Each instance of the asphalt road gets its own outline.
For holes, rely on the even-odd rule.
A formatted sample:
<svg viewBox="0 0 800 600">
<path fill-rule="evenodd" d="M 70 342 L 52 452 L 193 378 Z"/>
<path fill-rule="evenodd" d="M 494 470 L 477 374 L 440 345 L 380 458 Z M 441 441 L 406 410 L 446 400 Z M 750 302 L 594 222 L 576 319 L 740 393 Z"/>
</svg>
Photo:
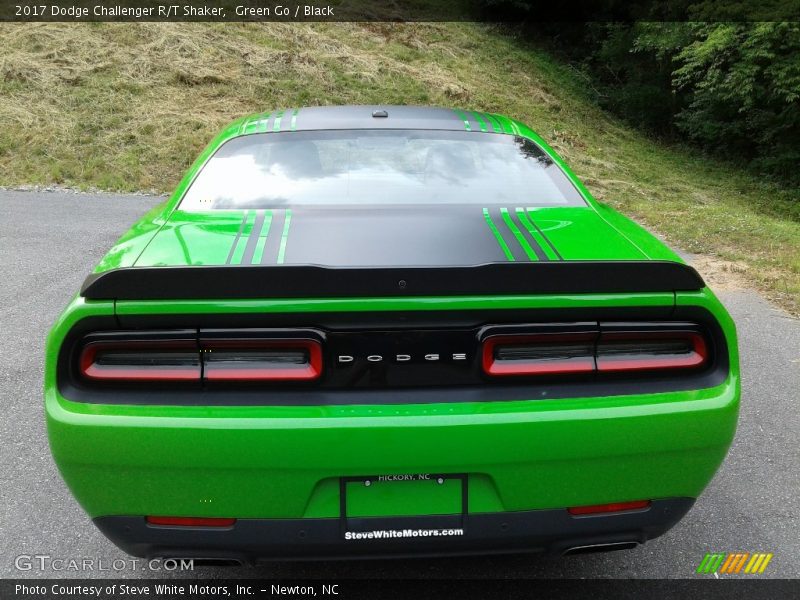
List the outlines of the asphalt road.
<svg viewBox="0 0 800 600">
<path fill-rule="evenodd" d="M 117 573 L 111 561 L 128 558 L 98 532 L 68 492 L 50 456 L 44 423 L 41 393 L 44 338 L 50 326 L 95 263 L 130 224 L 159 200 L 153 197 L 0 191 L 0 329 L 3 337 L 0 358 L 0 577 L 177 576 L 127 564 Z M 639 577 L 656 578 L 691 577 L 706 551 L 758 551 L 775 553 L 764 577 L 800 577 L 800 443 L 800 324 L 750 291 L 739 290 L 720 295 L 738 324 L 743 368 L 743 402 L 738 433 L 726 462 L 688 516 L 668 534 L 632 551 L 558 558 L 525 555 L 494 557 L 302 563 L 270 563 L 254 568 L 197 568 L 190 576 L 218 577 L 351 578 L 429 577 L 452 578 L 481 577 L 504 578 L 570 577 L 577 578 Z M 35 561 L 29 571 L 19 571 L 14 565 L 20 555 L 45 555 L 56 558 L 93 560 L 94 572 L 40 570 Z"/>
</svg>

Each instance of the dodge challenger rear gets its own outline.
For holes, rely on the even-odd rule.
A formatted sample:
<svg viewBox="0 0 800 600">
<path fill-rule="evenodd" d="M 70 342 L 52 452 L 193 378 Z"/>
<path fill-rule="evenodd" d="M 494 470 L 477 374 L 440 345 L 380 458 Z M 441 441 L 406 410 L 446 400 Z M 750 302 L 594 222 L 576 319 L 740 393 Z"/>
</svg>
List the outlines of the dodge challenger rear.
<svg viewBox="0 0 800 600">
<path fill-rule="evenodd" d="M 245 561 L 271 559 L 539 551 L 561 553 L 633 547 L 665 532 L 686 514 L 720 466 L 734 435 L 740 395 L 736 335 L 729 315 L 695 271 L 644 229 L 593 198 L 550 147 L 525 125 L 501 115 L 434 108 L 364 106 L 290 109 L 239 119 L 215 138 L 192 166 L 170 199 L 135 224 L 105 256 L 55 324 L 48 339 L 45 380 L 46 415 L 52 454 L 70 490 L 100 530 L 130 555 Z"/>
</svg>

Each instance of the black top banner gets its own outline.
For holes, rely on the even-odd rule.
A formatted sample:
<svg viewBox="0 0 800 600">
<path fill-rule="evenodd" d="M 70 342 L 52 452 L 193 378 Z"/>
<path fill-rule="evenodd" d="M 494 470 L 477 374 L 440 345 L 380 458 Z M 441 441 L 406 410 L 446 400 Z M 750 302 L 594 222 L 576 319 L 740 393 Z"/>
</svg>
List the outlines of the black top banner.
<svg viewBox="0 0 800 600">
<path fill-rule="evenodd" d="M 715 0 L 579 0 L 572 1 L 532 0 L 308 0 L 301 1 L 252 0 L 4 0 L 0 5 L 0 21 L 33 22 L 95 22 L 99 21 L 128 22 L 160 21 L 165 22 L 298 22 L 307 21 L 330 22 L 359 21 L 476 21 L 518 23 L 557 22 L 692 21 L 800 21 L 800 0 L 721 1 Z"/>
</svg>

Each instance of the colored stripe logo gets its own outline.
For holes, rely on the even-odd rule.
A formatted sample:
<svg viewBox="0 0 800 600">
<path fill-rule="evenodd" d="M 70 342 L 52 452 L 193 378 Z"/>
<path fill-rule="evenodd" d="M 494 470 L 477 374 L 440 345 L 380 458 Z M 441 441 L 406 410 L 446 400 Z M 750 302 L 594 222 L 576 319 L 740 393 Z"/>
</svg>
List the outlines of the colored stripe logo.
<svg viewBox="0 0 800 600">
<path fill-rule="evenodd" d="M 701 574 L 760 574 L 764 572 L 767 566 L 773 557 L 773 553 L 759 553 L 740 552 L 736 553 L 707 553 L 702 560 L 697 568 L 696 573 Z"/>
<path fill-rule="evenodd" d="M 541 229 L 534 222 L 532 218 L 525 209 L 518 207 L 513 211 L 505 207 L 491 209 L 483 208 L 484 218 L 508 261 L 541 261 L 562 260 L 561 256 Z"/>
</svg>

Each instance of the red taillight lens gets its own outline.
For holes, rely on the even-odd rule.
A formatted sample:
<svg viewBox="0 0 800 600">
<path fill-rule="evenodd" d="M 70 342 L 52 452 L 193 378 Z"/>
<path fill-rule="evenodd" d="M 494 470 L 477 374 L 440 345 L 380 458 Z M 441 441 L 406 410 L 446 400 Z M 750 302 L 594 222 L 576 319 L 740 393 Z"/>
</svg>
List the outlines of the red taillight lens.
<svg viewBox="0 0 800 600">
<path fill-rule="evenodd" d="M 82 376 L 90 380 L 127 381 L 176 381 L 201 380 L 201 363 L 199 353 L 194 342 L 181 340 L 151 341 L 132 340 L 123 342 L 90 342 L 83 347 L 79 361 L 79 368 Z"/>
<path fill-rule="evenodd" d="M 322 371 L 322 347 L 318 341 L 310 339 L 277 339 L 273 340 L 213 340 L 201 343 L 203 360 L 203 378 L 210 381 L 266 381 L 270 380 L 293 381 L 318 379 Z"/>
<path fill-rule="evenodd" d="M 562 375 L 598 372 L 602 373 L 698 369 L 710 363 L 710 354 L 708 344 L 704 336 L 691 325 L 685 325 L 686 329 L 672 328 L 668 325 L 650 325 L 641 329 L 623 324 L 618 331 L 606 329 L 576 332 L 496 335 L 487 337 L 483 342 L 482 361 L 484 373 L 493 376 L 524 375 Z"/>
<path fill-rule="evenodd" d="M 597 370 L 603 372 L 607 372 L 698 368 L 708 361 L 708 348 L 703 336 L 696 332 L 689 331 L 683 332 L 663 331 L 665 332 L 603 332 L 597 345 Z"/>
<path fill-rule="evenodd" d="M 321 342 L 314 339 L 281 337 L 215 338 L 208 339 L 164 337 L 162 332 L 125 334 L 114 338 L 112 334 L 101 334 L 105 339 L 97 339 L 100 335 L 87 336 L 78 358 L 78 370 L 84 380 L 111 383 L 217 381 L 288 381 L 314 380 L 320 377 L 323 363 Z"/>
<path fill-rule="evenodd" d="M 164 526 L 187 527 L 212 527 L 225 528 L 233 526 L 236 522 L 236 518 L 220 518 L 198 517 L 177 517 L 149 516 L 145 520 L 149 525 Z"/>
<path fill-rule="evenodd" d="M 640 500 L 638 501 L 622 502 L 576 507 L 571 507 L 567 509 L 570 514 L 578 516 L 583 515 L 610 513 L 647 509 L 652 503 L 648 500 Z"/>
<path fill-rule="evenodd" d="M 533 375 L 548 375 L 590 373 L 595 369 L 594 352 L 594 341 L 597 333 L 582 333 L 501 335 L 488 337 L 483 344 L 482 360 L 484 372 L 494 376 Z"/>
</svg>

